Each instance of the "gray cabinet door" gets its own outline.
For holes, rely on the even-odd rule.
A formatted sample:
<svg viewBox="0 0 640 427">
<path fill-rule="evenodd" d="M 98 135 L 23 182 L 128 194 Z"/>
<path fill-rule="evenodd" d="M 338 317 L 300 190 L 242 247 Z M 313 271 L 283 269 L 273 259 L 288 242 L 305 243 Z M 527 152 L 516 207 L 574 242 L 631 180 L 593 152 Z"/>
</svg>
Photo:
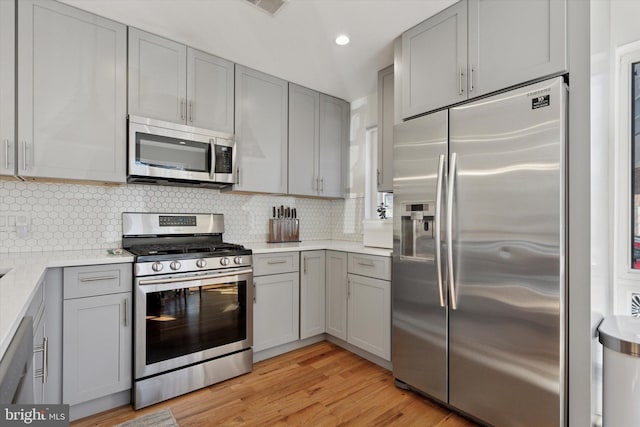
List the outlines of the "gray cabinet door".
<svg viewBox="0 0 640 427">
<path fill-rule="evenodd" d="M 352 344 L 380 357 L 386 360 L 391 360 L 391 285 L 388 281 L 352 274 L 348 274 L 349 297 L 348 302 L 348 330 L 347 341 Z"/>
<path fill-rule="evenodd" d="M 325 332 L 325 250 L 317 250 L 315 251 L 304 251 L 300 253 L 302 270 L 300 276 L 300 339 L 308 338 Z"/>
<path fill-rule="evenodd" d="M 347 301 L 348 297 L 347 280 L 347 252 L 326 251 L 326 302 L 325 306 L 326 314 L 325 328 L 327 333 L 345 341 L 347 340 Z"/>
<path fill-rule="evenodd" d="M 265 276 L 254 277 L 255 288 L 254 293 L 254 334 L 253 347 L 254 351 L 260 351 L 283 344 L 298 340 L 299 336 L 299 276 L 297 272 Z"/>
<path fill-rule="evenodd" d="M 546 76 L 561 73 L 567 71 L 566 54 L 566 0 L 541 0 L 537 1 L 519 0 L 508 1 L 496 0 L 469 0 L 469 96 L 473 97 Z"/>
<path fill-rule="evenodd" d="M 394 66 L 392 65 L 378 72 L 378 104 L 377 149 L 377 190 L 380 192 L 393 192 L 393 137 L 394 115 Z"/>
<path fill-rule="evenodd" d="M 101 296 L 65 300 L 63 306 L 63 402 L 72 405 L 128 389 L 131 387 L 132 333 L 131 321 L 132 293 L 121 293 Z"/>
<path fill-rule="evenodd" d="M 18 2 L 18 108 L 19 172 L 21 176 L 123 182 L 126 178 L 126 26 L 54 1 L 44 0 L 25 0 Z"/>
<path fill-rule="evenodd" d="M 287 193 L 287 169 L 288 87 L 287 82 L 264 73 L 241 66 L 236 65 L 236 85 L 235 120 L 238 162 L 237 183 L 234 190 L 270 193 Z"/>
<path fill-rule="evenodd" d="M 320 196 L 340 198 L 344 197 L 347 162 L 347 150 L 349 134 L 350 114 L 350 104 L 344 101 L 324 94 L 320 94 L 320 129 L 319 136 L 320 140 L 319 157 L 319 188 L 318 192 Z"/>
<path fill-rule="evenodd" d="M 234 63 L 192 48 L 187 48 L 187 123 L 192 126 L 233 134 L 234 128 Z"/>
<path fill-rule="evenodd" d="M 297 195 L 317 195 L 318 187 L 319 130 L 320 93 L 289 82 L 289 139 L 288 162 L 289 167 L 288 184 L 289 193 Z"/>
<path fill-rule="evenodd" d="M 407 118 L 462 101 L 467 98 L 466 84 L 467 48 L 467 0 L 462 0 L 402 34 L 402 118 Z"/>
<path fill-rule="evenodd" d="M 14 74 L 15 60 L 15 50 L 14 46 L 15 36 L 15 3 L 12 1 L 0 1 L 0 122 L 0 175 L 15 175 L 15 126 L 14 122 L 15 112 L 15 78 Z"/>
<path fill-rule="evenodd" d="M 129 114 L 167 121 L 185 123 L 187 112 L 186 85 L 187 74 L 186 69 L 186 46 L 182 44 L 133 28 L 129 26 L 129 60 L 128 67 L 129 83 L 128 102 Z"/>
</svg>

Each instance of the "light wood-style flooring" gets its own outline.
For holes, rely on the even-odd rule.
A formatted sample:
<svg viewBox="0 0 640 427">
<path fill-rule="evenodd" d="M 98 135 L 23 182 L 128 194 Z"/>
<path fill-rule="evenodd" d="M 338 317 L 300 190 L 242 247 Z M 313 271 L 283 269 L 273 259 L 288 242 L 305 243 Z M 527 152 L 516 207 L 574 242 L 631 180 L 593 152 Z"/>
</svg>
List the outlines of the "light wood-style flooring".
<svg viewBox="0 0 640 427">
<path fill-rule="evenodd" d="M 398 389 L 390 372 L 335 345 L 325 341 L 255 364 L 251 373 L 136 411 L 129 406 L 119 408 L 79 420 L 71 424 L 75 427 L 94 426 L 110 426 L 163 409 L 170 408 L 180 427 L 197 426 L 280 426 L 285 425 L 304 426 L 403 426 L 474 427 L 476 424 L 414 393 Z"/>
</svg>

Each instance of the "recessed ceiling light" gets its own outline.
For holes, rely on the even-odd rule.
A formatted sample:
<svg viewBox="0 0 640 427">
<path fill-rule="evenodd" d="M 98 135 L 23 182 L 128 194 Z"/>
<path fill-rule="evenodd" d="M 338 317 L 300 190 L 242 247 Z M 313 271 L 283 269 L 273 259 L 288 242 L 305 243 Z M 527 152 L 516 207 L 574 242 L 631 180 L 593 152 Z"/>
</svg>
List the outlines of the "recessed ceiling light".
<svg viewBox="0 0 640 427">
<path fill-rule="evenodd" d="M 338 45 L 342 46 L 348 44 L 350 41 L 349 37 L 346 35 L 343 34 L 336 37 L 335 42 Z"/>
</svg>

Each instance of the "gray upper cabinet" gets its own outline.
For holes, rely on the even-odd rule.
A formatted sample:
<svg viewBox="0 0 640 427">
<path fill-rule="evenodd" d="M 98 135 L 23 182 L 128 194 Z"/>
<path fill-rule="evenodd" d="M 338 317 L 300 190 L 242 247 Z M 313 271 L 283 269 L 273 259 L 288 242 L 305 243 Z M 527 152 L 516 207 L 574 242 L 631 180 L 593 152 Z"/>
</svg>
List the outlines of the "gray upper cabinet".
<svg viewBox="0 0 640 427">
<path fill-rule="evenodd" d="M 392 65 L 378 72 L 378 104 L 377 147 L 377 190 L 380 192 L 393 192 L 393 137 L 394 115 L 394 66 Z"/>
<path fill-rule="evenodd" d="M 237 183 L 233 189 L 240 191 L 275 193 L 287 193 L 288 89 L 287 82 L 267 74 L 238 65 L 236 65 L 235 122 L 235 131 L 237 143 Z"/>
<path fill-rule="evenodd" d="M 289 148 L 288 152 L 289 158 L 289 194 L 306 195 L 314 196 L 318 194 L 318 184 L 319 132 L 320 93 L 289 82 Z"/>
<path fill-rule="evenodd" d="M 448 8 L 402 34 L 402 118 L 407 118 L 448 105 L 465 100 L 467 96 L 465 79 L 467 59 L 467 5 L 465 0 Z"/>
<path fill-rule="evenodd" d="M 342 100 L 290 83 L 289 88 L 289 193 L 297 195 L 320 196 L 336 198 L 344 196 L 346 160 L 349 130 L 349 104 Z"/>
<path fill-rule="evenodd" d="M 344 101 L 324 94 L 320 94 L 320 123 L 319 170 L 319 188 L 318 195 L 328 197 L 337 198 L 344 197 L 347 162 L 347 149 L 349 141 L 350 111 L 350 104 Z"/>
<path fill-rule="evenodd" d="M 187 120 L 188 124 L 197 127 L 228 133 L 234 133 L 234 63 L 192 48 L 187 49 Z"/>
<path fill-rule="evenodd" d="M 538 78 L 566 71 L 566 3 L 562 0 L 540 0 L 536 1 L 518 0 L 513 1 L 491 0 L 469 0 L 468 6 L 469 20 L 469 96 L 474 97 Z"/>
<path fill-rule="evenodd" d="M 234 64 L 229 61 L 189 47 L 171 40 L 130 27 L 129 34 L 129 114 L 229 133 L 233 133 Z"/>
<path fill-rule="evenodd" d="M 18 141 L 18 173 L 24 177 L 39 177 L 101 181 L 124 182 L 126 178 L 126 26 L 54 1 L 46 0 L 21 0 L 18 4 Z"/>
<path fill-rule="evenodd" d="M 129 114 L 167 121 L 185 123 L 187 106 L 186 91 L 186 64 L 187 58 L 185 45 L 133 28 L 129 26 L 129 85 L 128 100 Z"/>
<path fill-rule="evenodd" d="M 15 3 L 12 1 L 0 1 L 0 144 L 0 175 L 15 175 L 15 126 L 14 122 L 15 112 L 15 78 L 14 74 L 15 60 L 15 50 L 14 46 L 15 38 Z"/>
<path fill-rule="evenodd" d="M 566 47 L 566 0 L 512 0 L 462 0 L 447 9 L 402 34 L 401 63 L 401 117 L 405 119 L 475 97 L 544 77 L 567 72 Z"/>
</svg>

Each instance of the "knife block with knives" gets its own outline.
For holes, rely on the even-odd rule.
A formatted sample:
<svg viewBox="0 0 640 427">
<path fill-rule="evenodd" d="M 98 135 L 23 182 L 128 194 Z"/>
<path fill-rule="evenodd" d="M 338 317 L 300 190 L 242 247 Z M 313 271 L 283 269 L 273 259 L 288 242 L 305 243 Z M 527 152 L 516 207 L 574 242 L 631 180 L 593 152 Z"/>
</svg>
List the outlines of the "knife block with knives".
<svg viewBox="0 0 640 427">
<path fill-rule="evenodd" d="M 297 213 L 296 208 L 285 207 L 282 205 L 278 208 L 274 206 L 272 209 L 272 218 L 269 219 L 269 237 L 267 243 L 299 242 L 299 220 L 297 217 Z"/>
</svg>

